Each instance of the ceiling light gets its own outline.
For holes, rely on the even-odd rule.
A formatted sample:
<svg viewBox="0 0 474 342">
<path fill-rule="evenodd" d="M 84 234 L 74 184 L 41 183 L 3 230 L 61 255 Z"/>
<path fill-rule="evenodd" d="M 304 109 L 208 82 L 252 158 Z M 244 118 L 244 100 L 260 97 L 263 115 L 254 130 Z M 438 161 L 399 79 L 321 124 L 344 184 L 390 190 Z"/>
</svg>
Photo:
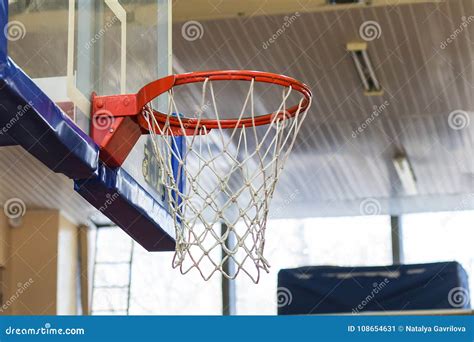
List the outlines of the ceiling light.
<svg viewBox="0 0 474 342">
<path fill-rule="evenodd" d="M 365 90 L 364 94 L 368 96 L 379 96 L 383 95 L 383 90 L 378 79 L 377 79 L 373 65 L 367 50 L 367 43 L 364 42 L 348 43 L 347 45 L 347 49 L 350 53 L 355 65 L 356 71 L 360 78 L 364 89 Z"/>
<path fill-rule="evenodd" d="M 415 176 L 412 168 L 406 156 L 404 155 L 398 155 L 393 158 L 393 163 L 404 190 L 407 195 L 416 195 L 417 193 L 416 177 Z"/>
</svg>

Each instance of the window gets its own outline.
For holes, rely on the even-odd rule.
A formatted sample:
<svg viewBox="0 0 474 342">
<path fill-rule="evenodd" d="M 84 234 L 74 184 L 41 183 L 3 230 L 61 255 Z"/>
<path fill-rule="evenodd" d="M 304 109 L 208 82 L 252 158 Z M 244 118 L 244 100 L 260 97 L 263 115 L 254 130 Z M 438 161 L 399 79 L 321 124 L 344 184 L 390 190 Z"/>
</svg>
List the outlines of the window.
<svg viewBox="0 0 474 342">
<path fill-rule="evenodd" d="M 221 292 L 221 281 L 219 277 L 214 277 L 206 283 L 195 270 L 186 275 L 182 275 L 179 271 L 172 268 L 173 252 L 148 252 L 136 243 L 124 232 L 118 228 L 99 228 L 97 243 L 97 256 L 95 268 L 93 306 L 93 314 L 144 315 L 218 315 L 222 313 Z M 131 268 L 131 284 L 128 276 Z M 132 247 L 133 243 L 133 259 L 131 259 Z M 133 260 L 132 265 L 129 260 Z"/>
<path fill-rule="evenodd" d="M 318 218 L 299 220 L 270 220 L 267 227 L 266 256 L 271 265 L 270 274 L 262 274 L 259 285 L 253 284 L 250 280 L 243 276 L 236 279 L 237 305 L 237 314 L 242 315 L 262 314 L 273 315 L 277 313 L 276 295 L 277 291 L 277 274 L 280 269 L 314 265 L 363 266 L 388 265 L 392 263 L 390 218 L 385 216 L 367 216 L 363 217 L 329 218 Z"/>
<path fill-rule="evenodd" d="M 387 265 L 392 264 L 390 219 L 387 215 L 343 218 L 317 218 L 298 220 L 270 220 L 268 224 L 265 254 L 271 265 L 270 274 L 261 274 L 260 283 L 256 285 L 242 273 L 235 282 L 237 314 L 276 314 L 277 275 L 279 269 L 315 265 L 366 266 Z M 129 313 L 137 315 L 152 314 L 168 314 L 172 315 L 189 314 L 221 314 L 221 277 L 215 276 L 205 283 L 195 270 L 184 276 L 171 267 L 173 252 L 150 253 L 135 243 L 132 270 Z M 403 250 L 405 263 L 423 263 L 454 260 L 460 262 L 469 274 L 474 274 L 474 255 L 471 250 L 474 239 L 474 211 L 412 214 L 403 217 Z M 128 263 L 130 256 L 132 240 L 119 228 L 102 229 L 99 234 L 95 284 L 94 309 L 96 314 L 126 314 L 128 298 Z M 119 286 L 116 288 L 96 288 L 102 286 Z"/>
<path fill-rule="evenodd" d="M 416 214 L 404 215 L 402 223 L 403 230 L 402 233 L 403 238 L 404 260 L 405 263 L 424 263 L 444 261 L 456 261 L 460 262 L 470 276 L 470 279 L 474 279 L 474 255 L 473 251 L 474 237 L 474 211 L 459 211 L 457 212 L 448 212 Z M 473 283 L 471 280 L 471 294 L 474 289 Z"/>
</svg>

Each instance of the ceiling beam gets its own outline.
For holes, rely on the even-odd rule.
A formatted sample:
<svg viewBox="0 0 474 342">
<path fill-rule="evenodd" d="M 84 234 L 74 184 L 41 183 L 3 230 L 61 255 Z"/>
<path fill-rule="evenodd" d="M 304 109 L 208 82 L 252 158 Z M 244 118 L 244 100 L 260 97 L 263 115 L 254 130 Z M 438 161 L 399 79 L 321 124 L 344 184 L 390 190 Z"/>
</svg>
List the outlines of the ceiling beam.
<svg viewBox="0 0 474 342">
<path fill-rule="evenodd" d="M 264 15 L 273 15 L 294 13 L 317 12 L 323 11 L 346 10 L 361 8 L 404 5 L 409 4 L 440 3 L 446 0 L 362 0 L 358 3 L 354 4 L 328 4 L 328 0 L 300 0 L 296 1 L 280 0 L 264 0 L 219 1 L 199 0 L 173 0 L 173 22 L 182 22 L 190 20 L 196 20 L 200 21 L 244 17 L 248 17 Z"/>
<path fill-rule="evenodd" d="M 230 1 L 188 0 L 173 0 L 173 22 L 177 23 L 192 20 L 200 21 L 269 15 L 280 15 L 298 12 L 303 13 L 330 11 L 339 11 L 377 7 L 385 7 L 415 4 L 442 3 L 447 0 L 366 0 L 356 4 L 348 4 L 328 5 L 326 0 L 300 0 L 296 1 L 284 0 L 252 0 Z M 67 30 L 67 7 L 61 6 L 57 10 L 50 7 L 40 11 L 11 11 L 10 20 L 16 20 L 26 23 L 28 31 L 33 32 L 37 31 L 62 30 Z M 124 6 L 128 14 L 133 12 L 133 22 L 147 25 L 156 21 L 156 4 L 152 3 L 137 4 L 127 2 Z M 49 18 L 45 23 L 44 17 Z"/>
</svg>

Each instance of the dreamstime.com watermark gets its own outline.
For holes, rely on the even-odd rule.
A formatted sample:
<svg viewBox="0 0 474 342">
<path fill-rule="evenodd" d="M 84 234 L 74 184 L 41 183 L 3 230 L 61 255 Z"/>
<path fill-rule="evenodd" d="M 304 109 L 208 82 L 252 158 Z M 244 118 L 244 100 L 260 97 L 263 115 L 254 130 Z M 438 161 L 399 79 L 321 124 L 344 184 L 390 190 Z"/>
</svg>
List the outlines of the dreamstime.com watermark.
<svg viewBox="0 0 474 342">
<path fill-rule="evenodd" d="M 461 130 L 469 126 L 470 124 L 470 116 L 468 112 L 463 110 L 453 110 L 448 116 L 448 124 L 451 129 L 456 130 Z"/>
<path fill-rule="evenodd" d="M 382 33 L 382 30 L 380 24 L 376 21 L 370 20 L 362 23 L 359 28 L 359 36 L 365 41 L 369 42 L 380 38 Z"/>
<path fill-rule="evenodd" d="M 202 117 L 201 116 L 212 108 L 212 105 L 210 101 L 208 101 L 199 106 L 197 104 L 194 114 L 196 118 Z"/>
<path fill-rule="evenodd" d="M 300 195 L 300 191 L 299 189 L 295 189 L 295 190 L 286 196 L 285 195 L 285 200 L 277 206 L 271 210 L 271 212 L 276 214 L 281 212 L 285 210 L 290 204 L 294 202 L 296 198 Z"/>
<path fill-rule="evenodd" d="M 365 215 L 370 216 L 380 215 L 380 214 L 382 210 L 381 203 L 377 200 L 373 198 L 368 198 L 363 200 L 360 204 L 359 210 L 361 215 Z"/>
<path fill-rule="evenodd" d="M 103 131 L 106 130 L 110 130 L 112 129 L 115 122 L 115 118 L 111 112 L 107 110 L 103 109 L 97 111 L 92 119 L 92 124 L 95 129 Z"/>
<path fill-rule="evenodd" d="M 358 136 L 359 135 L 364 132 L 367 127 L 383 113 L 390 104 L 387 100 L 382 103 L 382 104 L 378 106 L 374 106 L 373 110 L 370 116 L 363 122 L 352 132 L 352 136 L 355 140 Z"/>
<path fill-rule="evenodd" d="M 30 100 L 26 105 L 22 106 L 22 105 L 17 106 L 17 111 L 13 117 L 0 129 L 0 135 L 8 134 L 6 133 L 31 109 L 33 104 Z"/>
<path fill-rule="evenodd" d="M 277 304 L 278 308 L 280 308 L 291 304 L 293 300 L 293 297 L 291 291 L 287 288 L 283 287 L 279 287 L 278 289 L 277 287 Z"/>
<path fill-rule="evenodd" d="M 9 22 L 4 26 L 3 31 L 5 37 L 10 41 L 17 41 L 24 38 L 26 35 L 26 30 L 25 26 L 22 22 L 14 20 Z"/>
<path fill-rule="evenodd" d="M 11 335 L 15 336 L 26 335 L 26 336 L 31 335 L 42 335 L 40 336 L 49 335 L 85 335 L 85 328 L 53 328 L 50 323 L 45 323 L 44 327 L 34 328 L 21 328 L 9 326 L 10 327 L 5 328 L 5 334 L 9 336 Z"/>
<path fill-rule="evenodd" d="M 465 16 L 461 17 L 461 23 L 450 35 L 450 36 L 440 43 L 440 48 L 444 50 L 445 49 L 460 35 L 467 29 L 470 24 L 474 22 L 474 16 L 470 16 L 468 17 Z"/>
<path fill-rule="evenodd" d="M 378 294 L 390 283 L 390 281 L 387 277 L 382 282 L 373 284 L 373 288 L 371 292 L 362 300 L 360 304 L 359 304 L 354 308 L 352 310 L 352 314 L 357 314 L 365 308 L 377 295 Z"/>
<path fill-rule="evenodd" d="M 106 21 L 103 27 L 87 42 L 84 46 L 86 50 L 89 50 L 96 42 L 100 40 L 111 27 L 119 20 L 117 16 L 113 16 L 112 19 Z"/>
<path fill-rule="evenodd" d="M 185 22 L 182 26 L 181 33 L 183 38 L 188 41 L 192 42 L 202 38 L 204 34 L 204 28 L 203 26 L 200 22 L 192 20 Z"/>
<path fill-rule="evenodd" d="M 35 282 L 32 278 L 29 278 L 26 282 L 17 284 L 17 289 L 13 295 L 4 301 L 3 305 L 1 306 L 0 307 L 0 313 L 2 313 L 10 307 L 15 301 L 19 299 L 24 292 Z"/>
<path fill-rule="evenodd" d="M 180 125 L 184 130 L 189 129 L 195 129 L 192 127 L 200 122 L 200 120 L 204 119 L 204 114 L 212 108 L 211 102 L 209 101 L 208 101 L 195 109 L 194 113 L 194 117 L 188 119 L 184 121 L 181 120 L 181 115 L 176 115 L 180 123 Z"/>
<path fill-rule="evenodd" d="M 100 212 L 103 212 L 109 208 L 114 202 L 118 197 L 119 199 L 119 194 L 117 193 L 113 193 L 112 195 L 110 194 L 106 194 L 106 199 L 104 203 L 99 209 Z"/>
<path fill-rule="evenodd" d="M 300 13 L 296 11 L 293 15 L 284 17 L 284 22 L 280 28 L 266 41 L 262 44 L 263 49 L 268 49 L 269 46 L 278 40 L 279 37 L 283 35 L 290 26 L 300 17 Z"/>
<path fill-rule="evenodd" d="M 470 302 L 469 290 L 466 289 L 462 287 L 456 287 L 452 289 L 451 289 L 448 294 L 448 301 L 452 308 L 463 308 L 467 306 Z"/>
<path fill-rule="evenodd" d="M 24 201 L 22 199 L 18 198 L 10 198 L 3 204 L 4 214 L 10 219 L 17 219 L 25 215 L 26 211 L 26 205 Z"/>
</svg>

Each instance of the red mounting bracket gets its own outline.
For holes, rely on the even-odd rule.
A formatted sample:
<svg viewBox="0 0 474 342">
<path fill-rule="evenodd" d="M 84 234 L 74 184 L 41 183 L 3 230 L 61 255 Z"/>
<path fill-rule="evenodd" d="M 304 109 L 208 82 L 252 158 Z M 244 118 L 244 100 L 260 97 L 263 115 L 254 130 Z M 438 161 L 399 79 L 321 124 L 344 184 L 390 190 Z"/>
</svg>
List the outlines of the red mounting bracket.
<svg viewBox="0 0 474 342">
<path fill-rule="evenodd" d="M 95 142 L 99 145 L 100 151 L 100 159 L 107 165 L 111 167 L 120 167 L 142 134 L 142 130 L 136 121 L 137 112 L 135 115 L 130 115 L 131 109 L 135 107 L 132 103 L 136 103 L 135 95 L 118 95 L 99 97 L 93 94 L 92 99 L 91 125 L 90 128 L 91 136 Z"/>
<path fill-rule="evenodd" d="M 149 133 L 148 125 L 142 114 L 144 107 L 155 98 L 168 91 L 174 86 L 175 80 L 175 76 L 169 76 L 153 82 L 143 87 L 137 94 L 133 94 L 102 96 L 97 96 L 94 92 L 92 95 L 92 105 L 90 130 L 92 139 L 100 146 L 100 159 L 107 165 L 111 167 L 117 167 L 121 166 L 130 152 L 137 142 L 141 135 Z M 177 136 L 179 135 L 194 134 L 194 129 L 189 129 L 182 130 L 180 126 L 168 126 L 170 133 Z M 154 111 L 155 118 L 159 118 L 159 123 L 163 125 L 168 115 Z"/>
</svg>

